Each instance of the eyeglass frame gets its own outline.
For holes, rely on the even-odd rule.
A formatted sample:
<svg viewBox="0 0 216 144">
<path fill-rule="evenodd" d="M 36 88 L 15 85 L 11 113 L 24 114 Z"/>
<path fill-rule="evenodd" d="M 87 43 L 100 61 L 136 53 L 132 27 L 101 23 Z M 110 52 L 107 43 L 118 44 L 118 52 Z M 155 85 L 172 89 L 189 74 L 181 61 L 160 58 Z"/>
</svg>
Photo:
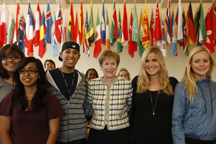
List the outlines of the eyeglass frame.
<svg viewBox="0 0 216 144">
<path fill-rule="evenodd" d="M 6 61 L 10 60 L 8 59 L 16 60 L 20 59 L 22 57 L 18 55 L 13 55 L 11 56 L 3 56 L 1 59 L 1 60 Z M 19 57 L 14 59 L 13 56 L 17 56 Z M 4 57 L 7 57 L 7 59 L 4 59 Z"/>
<path fill-rule="evenodd" d="M 26 74 L 26 72 L 28 72 L 28 74 L 34 74 L 40 71 L 35 69 L 28 69 L 28 70 L 23 70 L 23 69 L 18 70 L 18 72 L 19 74 Z M 29 72 L 30 70 L 34 70 L 34 73 L 32 73 L 33 71 L 32 72 Z M 23 72 L 20 72 L 23 71 Z M 25 72 L 23 73 L 23 72 Z"/>
</svg>

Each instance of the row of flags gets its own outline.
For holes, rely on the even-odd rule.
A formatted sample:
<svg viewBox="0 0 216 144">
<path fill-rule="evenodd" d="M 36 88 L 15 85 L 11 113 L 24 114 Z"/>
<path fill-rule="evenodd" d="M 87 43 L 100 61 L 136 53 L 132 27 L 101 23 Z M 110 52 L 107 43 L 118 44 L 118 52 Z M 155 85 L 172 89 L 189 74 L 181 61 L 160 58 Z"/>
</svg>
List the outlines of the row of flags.
<svg viewBox="0 0 216 144">
<path fill-rule="evenodd" d="M 176 16 L 174 16 L 174 10 L 171 14 L 170 1 L 169 0 L 167 6 L 166 17 L 164 23 L 163 10 L 160 17 L 158 2 L 156 4 L 156 12 L 155 16 L 153 9 L 152 11 L 150 20 L 150 24 L 148 20 L 146 1 L 145 2 L 144 14 L 141 9 L 140 24 L 138 24 L 136 5 L 135 1 L 133 11 L 131 11 L 129 28 L 127 17 L 126 1 L 124 1 L 123 14 L 123 22 L 121 25 L 121 15 L 119 10 L 119 18 L 117 21 L 117 14 L 114 0 L 113 7 L 111 29 L 111 34 L 110 36 L 108 11 L 106 9 L 106 18 L 105 16 L 104 1 L 103 4 L 101 21 L 100 23 L 99 11 L 97 14 L 96 30 L 94 32 L 93 13 L 93 6 L 91 0 L 90 17 L 88 21 L 88 11 L 86 11 L 86 17 L 84 22 L 83 5 L 81 0 L 80 15 L 76 12 L 76 17 L 74 19 L 73 2 L 70 3 L 69 23 L 67 27 L 64 11 L 61 10 L 59 2 L 58 4 L 56 14 L 56 16 L 54 11 L 54 20 L 52 19 L 52 15 L 50 10 L 49 1 L 47 4 L 47 8 L 46 13 L 40 11 L 39 1 L 37 4 L 36 17 L 33 14 L 30 3 L 28 5 L 28 13 L 25 21 L 24 16 L 20 9 L 19 2 L 17 2 L 16 21 L 14 20 L 11 12 L 9 13 L 4 2 L 3 3 L 3 8 L 0 21 L 0 28 L 1 32 L 0 37 L 0 47 L 7 43 L 12 43 L 17 42 L 24 52 L 26 47 L 28 56 L 33 56 L 34 54 L 33 46 L 39 46 L 39 50 L 38 54 L 42 59 L 46 52 L 47 43 L 51 43 L 51 51 L 53 56 L 58 56 L 58 51 L 57 44 L 60 43 L 62 44 L 67 41 L 72 41 L 76 42 L 80 45 L 83 45 L 83 52 L 89 56 L 90 56 L 90 47 L 94 47 L 93 57 L 97 58 L 101 51 L 101 44 L 104 44 L 106 49 L 110 49 L 117 40 L 117 52 L 120 53 L 124 47 L 128 46 L 128 52 L 131 57 L 134 57 L 134 52 L 139 51 L 139 55 L 142 56 L 142 54 L 148 46 L 159 46 L 164 56 L 167 54 L 166 45 L 172 45 L 172 54 L 176 56 L 178 55 L 177 48 L 177 42 L 182 47 L 185 55 L 189 54 L 188 46 L 196 41 L 196 46 L 204 44 L 213 54 L 216 43 L 216 29 L 211 28 L 216 24 L 216 9 L 214 9 L 215 1 L 213 1 L 212 6 L 205 19 L 204 18 L 202 0 L 197 10 L 194 19 L 193 16 L 191 2 L 189 3 L 189 7 L 186 16 L 184 10 L 182 13 L 181 0 L 179 0 Z M 165 22 L 167 27 L 167 35 L 165 40 Z"/>
</svg>

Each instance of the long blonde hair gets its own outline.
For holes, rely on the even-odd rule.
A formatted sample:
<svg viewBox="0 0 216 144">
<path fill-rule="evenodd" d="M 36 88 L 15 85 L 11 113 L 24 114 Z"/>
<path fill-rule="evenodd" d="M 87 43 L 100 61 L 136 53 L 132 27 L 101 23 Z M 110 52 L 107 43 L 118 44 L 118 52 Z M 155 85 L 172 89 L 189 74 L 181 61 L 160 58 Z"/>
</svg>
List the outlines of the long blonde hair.
<svg viewBox="0 0 216 144">
<path fill-rule="evenodd" d="M 161 90 L 168 95 L 173 94 L 173 90 L 171 84 L 169 82 L 169 78 L 168 73 L 164 59 L 164 58 L 161 51 L 158 47 L 153 46 L 146 49 L 143 54 L 141 60 L 141 66 L 138 78 L 137 85 L 137 93 L 141 93 L 146 92 L 147 88 L 149 84 L 149 76 L 145 69 L 146 57 L 147 59 L 148 54 L 152 53 L 153 52 L 155 53 L 158 61 L 160 65 L 159 76 L 159 81 L 161 86 Z"/>
<path fill-rule="evenodd" d="M 210 68 L 206 75 L 211 77 L 211 75 L 213 71 L 215 66 L 215 62 L 209 50 L 204 46 L 199 46 L 195 47 L 190 51 L 188 60 L 185 67 L 184 76 L 182 79 L 186 77 L 185 85 L 184 89 L 186 89 L 190 99 L 190 102 L 192 102 L 194 97 L 195 92 L 199 92 L 198 91 L 196 83 L 196 78 L 193 71 L 191 67 L 191 63 L 193 56 L 197 53 L 202 51 L 206 51 L 208 53 L 210 61 Z"/>
</svg>

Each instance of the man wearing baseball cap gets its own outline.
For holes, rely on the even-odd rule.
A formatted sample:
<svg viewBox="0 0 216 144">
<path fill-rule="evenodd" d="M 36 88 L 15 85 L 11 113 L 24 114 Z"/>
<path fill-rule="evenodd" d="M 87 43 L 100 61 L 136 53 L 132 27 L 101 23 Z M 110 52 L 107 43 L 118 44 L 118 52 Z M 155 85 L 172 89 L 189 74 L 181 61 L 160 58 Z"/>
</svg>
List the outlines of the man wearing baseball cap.
<svg viewBox="0 0 216 144">
<path fill-rule="evenodd" d="M 56 144 L 85 144 L 86 140 L 87 123 L 85 118 L 85 114 L 83 109 L 84 101 L 87 97 L 86 98 L 87 90 L 87 80 L 84 74 L 75 69 L 75 67 L 80 57 L 80 47 L 78 43 L 72 42 L 65 42 L 62 46 L 61 52 L 59 54 L 59 60 L 62 61 L 62 66 L 59 68 L 53 70 L 47 71 L 46 75 L 49 82 L 48 91 L 54 94 L 59 100 L 65 112 L 65 115 L 61 117 L 60 122 L 59 135 Z"/>
</svg>

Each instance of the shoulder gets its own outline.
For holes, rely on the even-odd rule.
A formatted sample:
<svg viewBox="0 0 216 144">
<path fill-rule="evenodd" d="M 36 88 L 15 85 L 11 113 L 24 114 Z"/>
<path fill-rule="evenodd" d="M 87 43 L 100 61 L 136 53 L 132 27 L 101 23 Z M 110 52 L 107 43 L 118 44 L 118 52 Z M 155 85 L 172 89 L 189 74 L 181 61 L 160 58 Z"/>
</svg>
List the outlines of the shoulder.
<svg viewBox="0 0 216 144">
<path fill-rule="evenodd" d="M 8 93 L 6 96 L 5 96 L 1 102 L 4 103 L 11 103 L 13 100 L 13 92 Z"/>
<path fill-rule="evenodd" d="M 136 84 L 138 80 L 138 75 L 134 77 L 132 81 L 132 84 Z"/>
<path fill-rule="evenodd" d="M 88 81 L 89 86 L 90 85 L 99 84 L 102 82 L 102 78 L 99 77 L 99 78 L 92 79 Z"/>
<path fill-rule="evenodd" d="M 183 90 L 185 86 L 185 79 L 181 81 L 176 85 L 175 89 L 179 90 Z"/>
<path fill-rule="evenodd" d="M 169 81 L 172 86 L 175 87 L 177 85 L 178 81 L 175 77 L 169 77 Z"/>
<path fill-rule="evenodd" d="M 117 81 L 117 83 L 126 84 L 131 84 L 131 82 L 130 81 L 126 79 L 121 77 L 117 77 L 116 83 Z"/>
<path fill-rule="evenodd" d="M 53 94 L 49 92 L 47 92 L 46 97 L 48 102 L 58 101 L 58 98 Z"/>
</svg>

